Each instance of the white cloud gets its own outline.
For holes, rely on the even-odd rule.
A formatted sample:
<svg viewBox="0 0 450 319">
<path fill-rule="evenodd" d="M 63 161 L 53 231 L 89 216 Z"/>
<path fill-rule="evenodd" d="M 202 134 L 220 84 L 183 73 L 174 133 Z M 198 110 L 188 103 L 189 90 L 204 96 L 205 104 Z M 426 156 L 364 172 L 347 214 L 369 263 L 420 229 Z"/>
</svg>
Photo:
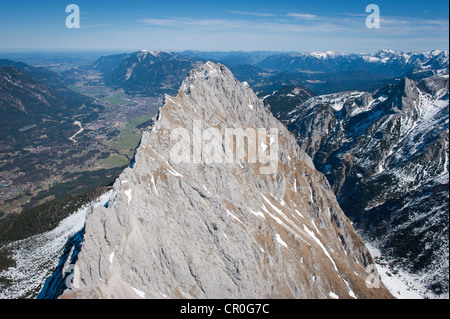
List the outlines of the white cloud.
<svg viewBox="0 0 450 319">
<path fill-rule="evenodd" d="M 274 14 L 270 13 L 256 13 L 252 12 L 234 11 L 228 11 L 226 12 L 242 15 L 256 16 L 265 17 L 271 17 L 275 16 Z"/>
<path fill-rule="evenodd" d="M 344 13 L 326 17 L 305 13 L 292 12 L 280 15 L 248 12 L 233 11 L 236 17 L 227 19 L 174 17 L 141 19 L 139 22 L 159 32 L 149 31 L 153 34 L 163 35 L 164 44 L 158 47 L 170 47 L 169 39 L 179 48 L 189 44 L 189 48 L 200 49 L 210 48 L 215 49 L 255 50 L 260 49 L 283 50 L 330 50 L 351 52 L 376 50 L 380 47 L 387 47 L 398 50 L 412 51 L 417 50 L 424 51 L 430 49 L 448 47 L 448 40 L 443 40 L 448 33 L 448 21 L 404 17 L 382 16 L 380 29 L 367 29 L 365 25 L 365 15 Z M 251 15 L 258 15 L 265 19 L 253 19 Z"/>
<path fill-rule="evenodd" d="M 230 28 L 234 28 L 238 26 L 235 24 L 241 24 L 241 21 L 217 19 L 196 19 L 180 17 L 165 19 L 154 19 L 156 18 L 138 20 L 138 22 L 148 25 L 156 27 L 166 27 L 185 28 L 194 27 L 223 28 L 223 27 Z M 244 24 L 247 21 L 243 20 Z"/>
<path fill-rule="evenodd" d="M 321 33 L 330 35 L 338 33 L 343 37 L 350 37 L 353 35 L 367 35 L 368 30 L 365 26 L 365 19 L 361 16 L 350 16 L 346 14 L 346 18 L 338 15 L 333 17 L 320 17 L 312 14 L 300 13 L 289 13 L 279 18 L 273 18 L 269 16 L 264 16 L 270 18 L 264 20 L 244 19 L 206 19 L 177 17 L 160 19 L 158 18 L 150 18 L 137 21 L 151 27 L 160 28 L 195 29 L 197 30 L 225 32 L 246 30 L 246 32 L 261 32 L 286 34 L 287 33 Z M 370 35 L 385 36 L 391 37 L 397 35 L 404 35 L 413 37 L 420 36 L 425 32 L 435 34 L 435 35 L 448 33 L 448 21 L 444 20 L 438 20 L 398 17 L 381 16 L 381 28 L 369 33 Z M 251 15 L 254 13 L 244 12 L 243 14 Z"/>
<path fill-rule="evenodd" d="M 148 25 L 159 26 L 173 26 L 176 24 L 176 20 L 174 19 L 156 19 L 152 18 L 148 19 L 141 19 L 137 21 Z"/>
<path fill-rule="evenodd" d="M 114 25 L 110 24 L 88 24 L 84 25 L 86 24 L 82 24 L 81 23 L 80 28 L 100 28 L 111 27 Z"/>
<path fill-rule="evenodd" d="M 301 19 L 306 19 L 310 20 L 311 19 L 315 19 L 319 17 L 317 16 L 312 14 L 298 13 L 289 13 L 285 16 L 292 17 L 293 17 Z"/>
</svg>

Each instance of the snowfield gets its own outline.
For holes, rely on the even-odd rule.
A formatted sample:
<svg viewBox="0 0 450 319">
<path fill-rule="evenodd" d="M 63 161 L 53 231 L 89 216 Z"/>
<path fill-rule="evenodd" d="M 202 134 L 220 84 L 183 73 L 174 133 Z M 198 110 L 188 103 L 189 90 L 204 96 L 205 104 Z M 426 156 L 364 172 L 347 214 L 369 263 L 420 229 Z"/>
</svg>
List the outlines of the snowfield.
<svg viewBox="0 0 450 319">
<path fill-rule="evenodd" d="M 7 287 L 0 290 L 0 299 L 31 298 L 35 298 L 44 285 L 46 278 L 50 276 L 58 264 L 60 255 L 61 255 L 69 238 L 84 227 L 86 216 L 92 207 L 98 207 L 107 203 L 113 191 L 109 191 L 92 202 L 71 215 L 65 219 L 53 230 L 18 241 L 9 244 L 8 247 L 12 249 L 13 253 L 12 258 L 16 261 L 16 266 L 4 271 L 0 273 L 0 278 L 10 283 Z"/>
<path fill-rule="evenodd" d="M 382 281 L 394 297 L 398 299 L 423 299 L 427 298 L 434 299 L 439 298 L 448 299 L 450 295 L 446 294 L 438 296 L 430 292 L 430 289 L 426 287 L 426 283 L 424 283 L 420 274 L 415 275 L 397 268 L 393 269 L 389 266 L 389 261 L 373 244 L 366 241 L 365 244 L 372 256 L 376 260 L 383 260 L 375 265 L 377 269 Z"/>
</svg>

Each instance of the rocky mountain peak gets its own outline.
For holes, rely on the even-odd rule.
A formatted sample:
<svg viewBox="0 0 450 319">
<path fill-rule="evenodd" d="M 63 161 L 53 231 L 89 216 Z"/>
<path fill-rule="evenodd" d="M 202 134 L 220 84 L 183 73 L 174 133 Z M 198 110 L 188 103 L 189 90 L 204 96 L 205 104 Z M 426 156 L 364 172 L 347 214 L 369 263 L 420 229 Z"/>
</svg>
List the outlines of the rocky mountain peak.
<svg viewBox="0 0 450 319">
<path fill-rule="evenodd" d="M 224 86 L 235 86 L 239 84 L 239 83 L 234 77 L 230 70 L 220 63 L 216 64 L 210 61 L 206 62 L 206 63 L 195 69 L 190 71 L 188 76 L 186 78 L 182 83 L 180 90 L 186 94 L 190 94 L 192 89 L 197 85 L 204 86 L 209 86 L 211 87 L 216 86 L 221 86 L 223 90 Z"/>
<path fill-rule="evenodd" d="M 294 138 L 281 123 L 277 121 L 249 87 L 237 81 L 225 66 L 208 62 L 188 74 L 176 96 L 167 95 L 152 130 L 144 133 L 132 167 L 126 169 L 116 181 L 108 204 L 94 209 L 86 221 L 84 242 L 75 267 L 73 289 L 65 292 L 63 297 L 162 298 L 386 298 L 392 297 L 381 283 L 378 288 L 368 288 L 365 281 L 371 274 L 365 269 L 372 261 L 369 253 L 340 208 L 325 177 L 315 169 L 310 158 L 300 149 Z"/>
</svg>

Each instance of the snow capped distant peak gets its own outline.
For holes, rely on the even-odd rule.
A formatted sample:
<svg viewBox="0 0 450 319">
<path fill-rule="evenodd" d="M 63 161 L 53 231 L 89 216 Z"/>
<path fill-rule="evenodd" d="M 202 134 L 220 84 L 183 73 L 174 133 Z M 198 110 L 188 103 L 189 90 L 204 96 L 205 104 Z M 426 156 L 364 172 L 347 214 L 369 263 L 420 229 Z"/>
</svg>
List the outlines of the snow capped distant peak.
<svg viewBox="0 0 450 319">
<path fill-rule="evenodd" d="M 397 56 L 401 56 L 403 53 L 398 51 L 394 51 L 389 49 L 383 49 L 371 54 L 370 55 L 370 56 L 375 57 L 382 59 L 387 59 L 392 58 Z"/>
<path fill-rule="evenodd" d="M 151 59 L 151 57 L 159 59 L 165 59 L 169 58 L 174 55 L 173 54 L 169 52 L 161 50 L 153 50 L 141 49 L 135 53 L 135 57 L 137 57 L 138 61 L 141 62 L 145 60 L 150 57 Z"/>
<path fill-rule="evenodd" d="M 157 50 L 152 51 L 152 54 L 157 55 L 163 54 L 167 54 L 172 55 L 172 53 L 168 52 L 168 51 L 156 49 Z"/>
<path fill-rule="evenodd" d="M 327 57 L 326 53 L 322 52 L 311 52 L 311 54 L 309 55 L 319 58 L 325 58 Z"/>
<path fill-rule="evenodd" d="M 433 57 L 438 55 L 444 52 L 446 52 L 441 50 L 435 49 L 437 50 L 433 50 L 428 53 Z"/>
<path fill-rule="evenodd" d="M 369 62 L 380 62 L 381 60 L 380 58 L 372 56 L 363 56 L 364 61 Z"/>
<path fill-rule="evenodd" d="M 399 52 L 389 49 L 380 49 L 382 50 L 378 50 L 375 54 L 395 54 Z"/>
<path fill-rule="evenodd" d="M 324 59 L 333 58 L 338 56 L 341 55 L 333 51 L 329 50 L 324 52 L 320 51 L 316 51 L 309 53 L 309 55 L 320 59 Z M 343 53 L 342 55 L 344 55 Z"/>
<path fill-rule="evenodd" d="M 408 53 L 403 53 L 402 55 L 406 62 L 407 63 L 408 63 L 413 55 L 414 54 Z"/>
<path fill-rule="evenodd" d="M 138 56 L 144 56 L 151 55 L 155 57 L 159 57 L 162 54 L 167 54 L 171 55 L 171 53 L 163 50 L 155 49 L 157 50 L 153 50 L 141 49 L 143 50 L 139 50 L 137 53 Z"/>
<path fill-rule="evenodd" d="M 336 55 L 335 53 L 331 51 L 323 52 L 315 51 L 317 52 L 311 52 L 310 55 L 317 58 L 321 59 L 325 59 Z"/>
</svg>

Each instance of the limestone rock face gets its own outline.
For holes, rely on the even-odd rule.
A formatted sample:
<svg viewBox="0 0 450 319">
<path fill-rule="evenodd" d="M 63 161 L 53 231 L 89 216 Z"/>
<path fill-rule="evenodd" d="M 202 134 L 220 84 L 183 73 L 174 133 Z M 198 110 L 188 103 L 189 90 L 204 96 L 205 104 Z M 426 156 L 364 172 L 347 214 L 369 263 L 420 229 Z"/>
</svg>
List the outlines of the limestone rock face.
<svg viewBox="0 0 450 319">
<path fill-rule="evenodd" d="M 62 298 L 391 298 L 390 294 L 381 283 L 380 288 L 367 288 L 365 281 L 369 274 L 365 268 L 373 262 L 366 248 L 341 210 L 325 177 L 315 169 L 310 157 L 299 147 L 294 136 L 275 118 L 248 86 L 237 81 L 225 66 L 208 62 L 189 74 L 175 97 L 167 96 L 152 129 L 144 134 L 137 150 L 132 167 L 126 169 L 115 182 L 114 191 L 107 205 L 95 209 L 87 219 L 84 241 L 75 269 L 73 289 L 65 292 Z M 250 134 L 240 145 L 237 137 L 230 140 L 213 138 L 216 131 L 224 135 L 227 129 L 257 131 L 257 140 Z M 224 150 L 245 145 L 245 151 L 240 161 L 227 159 Z M 257 149 L 257 161 L 252 160 L 252 149 Z M 263 153 L 275 154 L 268 162 Z"/>
</svg>

